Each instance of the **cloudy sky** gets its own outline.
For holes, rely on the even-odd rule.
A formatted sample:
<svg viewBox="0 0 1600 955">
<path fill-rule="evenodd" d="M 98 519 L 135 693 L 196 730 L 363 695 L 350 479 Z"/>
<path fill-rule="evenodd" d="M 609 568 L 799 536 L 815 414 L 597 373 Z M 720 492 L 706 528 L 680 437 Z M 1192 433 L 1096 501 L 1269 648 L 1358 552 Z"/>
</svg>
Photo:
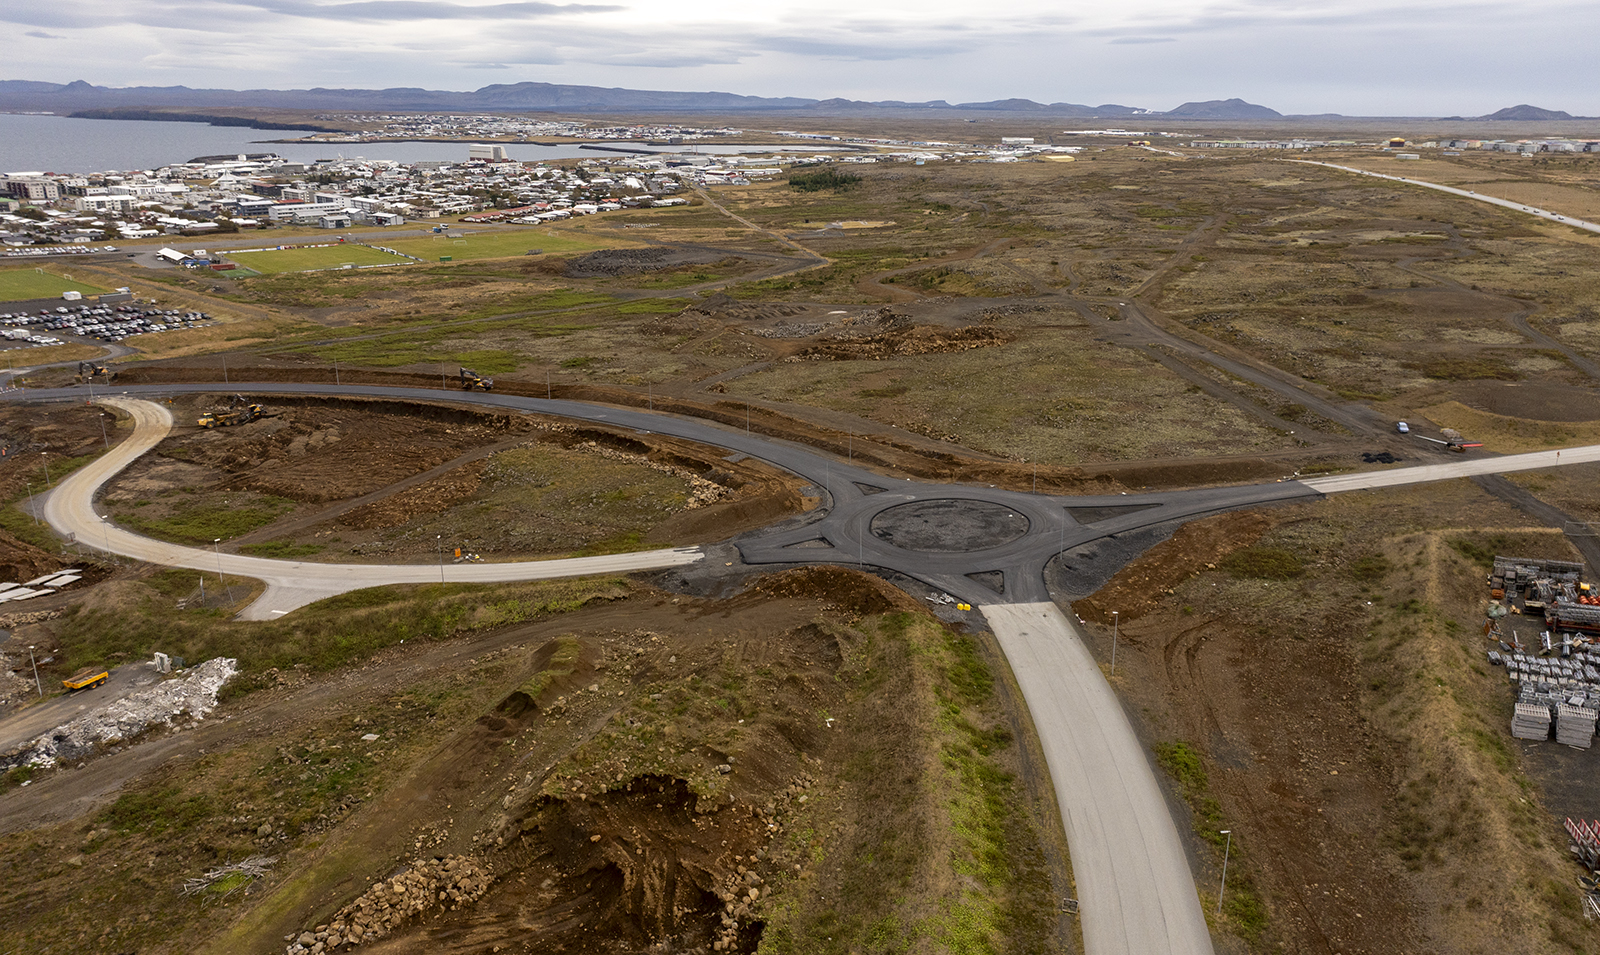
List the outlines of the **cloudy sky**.
<svg viewBox="0 0 1600 955">
<path fill-rule="evenodd" d="M 235 88 L 418 86 L 457 90 L 524 81 L 828 98 L 976 101 L 1009 97 L 1168 109 L 1186 100 L 1239 97 L 1290 113 L 1336 112 L 1365 115 L 1473 115 L 1524 102 L 1583 115 L 1600 115 L 1600 84 L 1594 80 L 1593 38 L 1600 36 L 1600 4 L 1590 0 L 1396 0 L 1175 0 L 954 2 L 950 0 L 698 0 L 576 0 L 56 0 L 0 4 L 7 35 L 0 79 Z"/>
</svg>

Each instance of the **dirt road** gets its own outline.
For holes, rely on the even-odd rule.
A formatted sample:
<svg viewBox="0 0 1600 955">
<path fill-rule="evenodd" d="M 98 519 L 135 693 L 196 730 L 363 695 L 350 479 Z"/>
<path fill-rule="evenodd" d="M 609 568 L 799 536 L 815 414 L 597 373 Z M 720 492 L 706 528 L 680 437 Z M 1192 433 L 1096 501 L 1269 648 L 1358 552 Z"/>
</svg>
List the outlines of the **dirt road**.
<svg viewBox="0 0 1600 955">
<path fill-rule="evenodd" d="M 1071 852 L 1074 877 L 1079 890 L 1085 950 L 1092 955 L 1206 955 L 1214 950 L 1177 831 L 1149 761 L 1115 695 L 1076 631 L 1054 603 L 986 605 L 983 611 L 1018 681 L 1050 770 Z"/>
<path fill-rule="evenodd" d="M 111 670 L 107 682 L 97 687 L 66 694 L 19 711 L 0 721 L 0 752 L 6 752 L 51 730 L 159 681 L 162 677 L 149 664 L 127 664 Z M 59 684 L 52 689 L 60 689 Z"/>
</svg>

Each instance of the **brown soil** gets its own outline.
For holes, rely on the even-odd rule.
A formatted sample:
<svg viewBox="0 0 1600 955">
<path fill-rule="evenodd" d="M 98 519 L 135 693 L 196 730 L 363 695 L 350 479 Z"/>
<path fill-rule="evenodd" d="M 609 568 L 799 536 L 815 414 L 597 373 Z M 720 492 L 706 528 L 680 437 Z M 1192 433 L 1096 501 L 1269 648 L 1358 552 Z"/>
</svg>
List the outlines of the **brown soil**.
<svg viewBox="0 0 1600 955">
<path fill-rule="evenodd" d="M 1260 512 L 1240 512 L 1220 515 L 1184 524 L 1171 537 L 1129 563 L 1098 591 L 1073 605 L 1079 616 L 1086 620 L 1109 625 L 1113 622 L 1112 610 L 1117 611 L 1122 625 L 1129 624 L 1156 610 L 1174 585 L 1202 571 L 1215 569 L 1217 562 L 1235 550 L 1251 545 L 1274 525 L 1272 514 Z"/>
<path fill-rule="evenodd" d="M 1226 456 L 1204 460 L 1172 459 L 1121 462 L 1083 467 L 1038 466 L 982 456 L 957 446 L 888 427 L 864 432 L 813 420 L 827 417 L 799 407 L 779 409 L 756 403 L 662 393 L 642 394 L 633 389 L 586 383 L 547 383 L 502 376 L 496 378 L 496 391 L 512 394 L 589 401 L 689 415 L 744 429 L 748 418 L 751 430 L 769 436 L 798 441 L 866 466 L 880 466 L 891 472 L 928 479 L 981 482 L 1019 489 L 1037 488 L 1048 493 L 1109 493 L 1121 489 L 1177 487 L 1237 483 L 1283 476 L 1312 454 L 1301 450 L 1265 455 Z M 143 366 L 130 372 L 129 384 L 221 380 L 221 367 L 185 362 Z M 333 382 L 333 369 L 264 364 L 256 366 L 230 366 L 231 377 L 270 382 Z M 431 388 L 440 380 L 433 374 L 340 369 L 341 382 Z M 448 391 L 439 400 L 449 402 Z"/>
<path fill-rule="evenodd" d="M 207 431 L 183 425 L 154 453 L 135 463 L 107 487 L 106 497 L 126 519 L 160 520 L 198 505 L 259 506 L 264 493 L 302 503 L 265 526 L 230 540 L 232 546 L 273 541 L 327 546 L 331 535 L 340 546 L 324 556 L 347 560 L 352 552 L 390 557 L 434 552 L 436 535 L 486 556 L 569 552 L 629 532 L 652 544 L 703 543 L 764 525 L 806 507 L 797 481 L 752 459 L 729 463 L 723 450 L 658 435 L 643 435 L 522 415 L 486 414 L 445 404 L 406 404 L 382 401 L 265 398 L 270 417 L 242 426 Z M 422 535 L 420 525 L 474 502 L 483 490 L 484 470 L 502 451 L 544 445 L 573 451 L 579 465 L 597 464 L 611 472 L 657 467 L 724 490 L 706 505 L 649 512 L 638 527 L 596 514 L 565 513 L 559 501 L 529 517 L 543 529 L 511 523 L 493 511 L 458 514 Z M 203 396 L 178 402 L 173 411 L 184 422 L 213 400 Z M 640 488 L 662 482 L 640 469 Z M 641 496 L 639 507 L 655 506 Z"/>
<path fill-rule="evenodd" d="M 188 426 L 177 429 L 161 453 L 228 474 L 224 488 L 256 491 L 311 503 L 335 501 L 366 494 L 453 459 L 465 450 L 532 430 L 523 416 L 481 414 L 439 406 L 309 400 L 279 397 L 270 403 L 277 416 L 243 426 L 206 430 Z M 191 399 L 173 410 L 181 423 L 189 419 L 183 404 L 198 406 L 210 399 Z"/>
<path fill-rule="evenodd" d="M 937 936 L 947 905 L 971 905 L 977 885 L 950 865 L 966 848 L 947 826 L 949 790 L 933 781 L 943 758 L 973 758 L 929 742 L 929 721 L 948 713 L 994 761 L 997 806 L 1028 805 L 1009 812 L 1004 935 L 1018 951 L 1063 950 L 1051 874 L 1027 818 L 1044 808 L 1008 781 L 1020 770 L 1013 726 L 926 666 L 960 638 L 937 630 L 911 599 L 871 576 L 820 567 L 779 575 L 728 602 L 643 593 L 536 623 L 429 644 L 398 647 L 326 678 L 277 670 L 253 676 L 258 689 L 210 720 L 4 792 L 0 886 L 16 904 L 13 928 L 32 950 L 271 953 L 302 933 L 369 952 L 754 951 L 773 921 L 802 945 L 828 934 L 868 939 L 886 912 L 896 912 L 909 938 Z M 214 864 L 265 853 L 281 860 L 260 883 L 224 904 L 178 899 L 159 920 L 142 909 L 149 896 Z M 447 894 L 436 902 L 399 891 L 424 882 Z M 989 674 L 962 668 L 960 679 L 987 685 Z M 148 805 L 183 807 L 183 819 L 144 809 Z M 96 932 L 79 929 L 92 911 Z"/>
<path fill-rule="evenodd" d="M 1503 674 L 1483 665 L 1476 628 L 1481 624 L 1483 569 L 1451 545 L 1570 554 L 1559 535 L 1524 532 L 1522 516 L 1464 483 L 1367 501 L 1351 496 L 1259 514 L 1228 514 L 1192 523 L 1124 568 L 1100 592 L 1076 603 L 1103 663 L 1111 657 L 1111 610 L 1119 611 L 1120 642 L 1115 681 L 1154 746 L 1182 742 L 1198 754 L 1200 776 L 1178 784 L 1190 806 L 1199 882 L 1218 884 L 1224 828 L 1232 831 L 1229 894 L 1259 900 L 1259 917 L 1232 909 L 1222 922 L 1257 952 L 1430 953 L 1583 951 L 1576 908 L 1554 901 L 1573 874 L 1555 818 L 1532 798 L 1539 778 L 1562 810 L 1589 804 L 1586 772 L 1594 761 L 1541 752 L 1519 763 L 1507 729 L 1510 703 Z M 1282 576 L 1254 577 L 1229 555 L 1246 547 L 1299 560 Z M 1477 531 L 1460 527 L 1461 514 L 1471 514 Z"/>
<path fill-rule="evenodd" d="M 409 522 L 421 514 L 443 510 L 468 498 L 477 491 L 485 462 L 480 460 L 457 469 L 445 476 L 372 503 L 366 504 L 344 513 L 339 518 L 340 523 L 351 528 L 366 529 L 391 527 Z"/>
<path fill-rule="evenodd" d="M 810 346 L 800 351 L 798 357 L 809 360 L 883 359 L 901 356 L 955 352 L 1002 345 L 1011 340 L 1010 335 L 998 329 L 982 326 L 954 330 L 940 327 L 918 326 L 858 339 L 827 342 Z"/>
</svg>

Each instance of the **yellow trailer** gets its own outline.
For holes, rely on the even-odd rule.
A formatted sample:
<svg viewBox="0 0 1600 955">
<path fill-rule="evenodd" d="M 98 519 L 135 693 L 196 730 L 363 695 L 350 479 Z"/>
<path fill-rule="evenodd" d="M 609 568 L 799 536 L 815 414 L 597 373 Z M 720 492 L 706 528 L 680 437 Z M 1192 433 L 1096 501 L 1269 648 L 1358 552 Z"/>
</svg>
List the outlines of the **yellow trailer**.
<svg viewBox="0 0 1600 955">
<path fill-rule="evenodd" d="M 67 690 L 72 691 L 99 686 L 108 680 L 109 674 L 107 670 L 100 668 L 88 668 L 62 681 L 64 686 Z"/>
</svg>

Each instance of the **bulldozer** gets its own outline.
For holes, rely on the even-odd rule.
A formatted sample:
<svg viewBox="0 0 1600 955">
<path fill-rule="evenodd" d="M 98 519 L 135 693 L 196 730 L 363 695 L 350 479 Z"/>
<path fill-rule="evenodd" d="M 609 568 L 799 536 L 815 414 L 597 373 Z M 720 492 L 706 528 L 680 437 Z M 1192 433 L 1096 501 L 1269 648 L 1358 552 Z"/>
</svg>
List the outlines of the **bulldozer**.
<svg viewBox="0 0 1600 955">
<path fill-rule="evenodd" d="M 470 391 L 476 389 L 487 392 L 493 389 L 494 383 L 492 378 L 485 377 L 462 366 L 459 370 L 459 379 L 464 390 Z"/>
<path fill-rule="evenodd" d="M 249 402 L 240 395 L 235 395 L 231 404 L 227 408 L 210 410 L 201 415 L 197 421 L 199 427 L 207 429 L 230 426 L 241 425 L 265 416 L 266 410 L 264 405 Z"/>
<path fill-rule="evenodd" d="M 89 361 L 79 361 L 75 378 L 75 382 L 81 384 L 91 382 L 100 379 L 107 383 L 115 381 L 118 374 L 104 365 L 98 365 Z"/>
</svg>

